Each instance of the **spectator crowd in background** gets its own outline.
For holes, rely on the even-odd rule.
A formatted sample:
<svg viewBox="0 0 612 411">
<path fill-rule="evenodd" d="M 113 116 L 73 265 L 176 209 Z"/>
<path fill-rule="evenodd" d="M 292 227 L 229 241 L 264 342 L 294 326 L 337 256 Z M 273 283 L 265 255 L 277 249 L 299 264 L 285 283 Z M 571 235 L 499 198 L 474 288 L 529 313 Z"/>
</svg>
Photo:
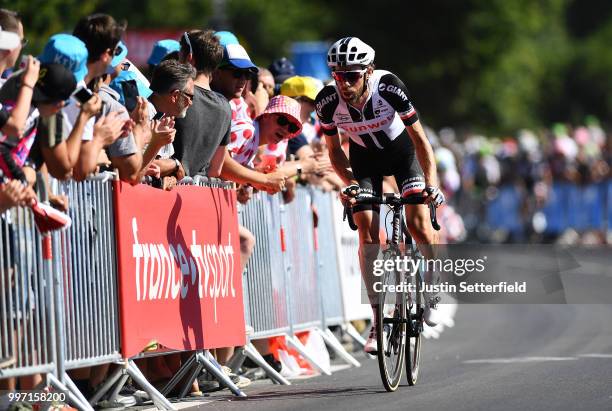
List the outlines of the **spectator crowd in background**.
<svg viewBox="0 0 612 411">
<path fill-rule="evenodd" d="M 297 185 L 313 185 L 327 191 L 342 189 L 342 182 L 333 172 L 314 110 L 315 97 L 328 79 L 298 76 L 289 60 L 281 56 L 266 68 L 255 65 L 234 34 L 207 30 L 188 30 L 178 39 L 165 39 L 157 42 L 142 73 L 129 59 L 129 51 L 121 40 L 126 25 L 102 13 L 81 18 L 70 34 L 60 33 L 51 36 L 39 57 L 20 56 L 27 43 L 27 22 L 22 22 L 17 13 L 0 9 L 0 71 L 4 72 L 0 94 L 0 164 L 2 183 L 0 187 L 0 212 L 37 202 L 35 186 L 49 182 L 49 178 L 82 180 L 93 174 L 115 169 L 120 179 L 131 184 L 146 183 L 169 191 L 181 180 L 199 175 L 222 178 L 236 183 L 238 201 L 246 205 L 255 190 L 273 194 L 281 192 L 285 202 L 293 201 Z M 426 130 L 435 151 L 441 183 L 450 204 L 439 212 L 446 241 L 525 241 L 536 238 L 540 231 L 533 217 L 548 203 L 554 182 L 569 182 L 581 186 L 609 180 L 612 157 L 612 139 L 592 116 L 581 126 L 554 125 L 551 130 L 520 131 L 516 136 L 501 138 L 456 134 L 452 129 Z M 498 189 L 509 185 L 526 194 L 520 208 L 526 227 L 524 238 L 513 238 L 483 228 L 487 202 L 495 198 Z M 181 355 L 146 360 L 140 365 L 152 383 L 167 380 L 181 366 Z M 94 391 L 108 373 L 108 365 L 91 369 L 73 371 L 73 377 L 85 393 Z M 256 244 L 252 233 L 240 226 L 241 264 L 243 271 Z M 0 389 L 29 388 L 38 382 L 35 377 L 20 381 L 0 380 Z M 200 395 L 214 382 L 205 374 L 194 383 L 192 395 Z M 70 207 L 65 198 L 49 194 L 49 203 L 64 212 Z M 216 358 L 224 366 L 232 355 L 233 348 L 216 349 Z M 249 379 L 226 370 L 240 387 L 249 383 Z M 385 189 L 398 191 L 391 179 Z M 265 342 L 257 347 L 266 354 Z M 596 240 L 606 242 L 603 232 Z"/>
</svg>

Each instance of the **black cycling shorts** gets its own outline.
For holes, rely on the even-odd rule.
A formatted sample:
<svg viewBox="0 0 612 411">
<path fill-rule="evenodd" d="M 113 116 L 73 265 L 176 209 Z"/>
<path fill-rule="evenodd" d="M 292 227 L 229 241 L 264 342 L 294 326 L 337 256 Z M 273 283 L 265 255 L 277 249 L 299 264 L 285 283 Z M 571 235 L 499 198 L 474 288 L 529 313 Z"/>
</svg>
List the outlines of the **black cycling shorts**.
<svg viewBox="0 0 612 411">
<path fill-rule="evenodd" d="M 394 176 L 403 197 L 421 193 L 425 188 L 425 178 L 421 167 L 416 157 L 414 146 L 408 133 L 404 131 L 386 147 L 382 149 L 374 150 L 365 148 L 351 141 L 349 145 L 349 160 L 355 178 L 358 182 L 361 189 L 378 196 L 382 195 L 382 184 L 384 176 Z M 378 209 L 378 206 L 368 205 L 359 205 L 354 207 L 354 212 L 366 210 Z"/>
</svg>

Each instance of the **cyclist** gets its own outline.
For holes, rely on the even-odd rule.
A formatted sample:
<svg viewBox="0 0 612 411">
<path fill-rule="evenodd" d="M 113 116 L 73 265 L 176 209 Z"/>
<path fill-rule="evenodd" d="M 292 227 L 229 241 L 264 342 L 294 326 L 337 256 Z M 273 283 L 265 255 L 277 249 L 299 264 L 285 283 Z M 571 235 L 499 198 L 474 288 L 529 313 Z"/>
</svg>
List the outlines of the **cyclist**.
<svg viewBox="0 0 612 411">
<path fill-rule="evenodd" d="M 426 197 L 427 204 L 433 202 L 436 207 L 446 201 L 439 187 L 434 153 L 412 104 L 407 88 L 399 78 L 389 71 L 374 69 L 375 50 L 357 37 L 345 37 L 334 43 L 327 53 L 327 63 L 331 70 L 334 81 L 322 89 L 317 96 L 315 106 L 326 140 L 332 165 L 347 186 L 342 195 L 344 201 L 350 201 L 349 193 L 365 192 L 381 196 L 383 176 L 394 176 L 403 197 L 418 194 Z M 359 250 L 360 266 L 372 308 L 376 310 L 376 295 L 373 289 L 374 277 L 372 273 L 373 261 L 379 253 L 379 206 L 358 205 L 353 208 L 355 221 L 359 230 Z M 406 205 L 405 210 L 406 225 L 425 258 L 433 258 L 432 245 L 436 243 L 436 236 L 431 224 L 427 205 Z M 372 354 L 377 352 L 376 328 L 374 323 L 364 350 Z M 339 133 L 349 137 L 349 156 L 342 150 Z M 426 305 L 425 320 L 430 325 L 435 325 L 431 320 L 431 309 L 433 305 L 431 301 Z"/>
</svg>

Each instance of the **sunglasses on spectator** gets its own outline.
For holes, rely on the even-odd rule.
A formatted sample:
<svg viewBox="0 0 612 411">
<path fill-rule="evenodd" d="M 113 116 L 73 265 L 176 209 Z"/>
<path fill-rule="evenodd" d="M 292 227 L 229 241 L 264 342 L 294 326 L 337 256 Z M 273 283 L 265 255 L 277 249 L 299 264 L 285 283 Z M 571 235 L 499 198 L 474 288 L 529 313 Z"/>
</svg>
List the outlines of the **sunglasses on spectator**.
<svg viewBox="0 0 612 411">
<path fill-rule="evenodd" d="M 187 32 L 184 32 L 183 34 L 183 38 L 189 49 L 189 54 L 193 54 L 193 48 L 191 43 L 190 40 L 189 36 Z"/>
<path fill-rule="evenodd" d="M 299 131 L 299 127 L 288 119 L 287 117 L 282 115 L 278 115 L 277 118 L 277 124 L 282 127 L 287 127 L 289 133 L 294 134 L 298 132 Z"/>
<path fill-rule="evenodd" d="M 366 68 L 361 70 L 349 71 L 336 71 L 332 72 L 332 77 L 338 82 L 348 82 L 349 84 L 353 84 L 357 82 L 363 75 L 366 71 Z"/>
<path fill-rule="evenodd" d="M 194 97 L 194 94 L 191 94 L 185 91 L 181 90 L 179 90 L 181 94 L 182 94 L 186 97 L 191 101 L 193 101 Z"/>
</svg>

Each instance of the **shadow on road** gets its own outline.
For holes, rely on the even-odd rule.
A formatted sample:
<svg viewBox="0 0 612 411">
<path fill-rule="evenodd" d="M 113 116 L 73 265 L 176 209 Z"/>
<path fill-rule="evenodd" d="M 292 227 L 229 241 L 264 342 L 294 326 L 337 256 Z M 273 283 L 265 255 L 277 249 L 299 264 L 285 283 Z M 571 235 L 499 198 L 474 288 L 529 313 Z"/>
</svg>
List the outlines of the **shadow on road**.
<svg viewBox="0 0 612 411">
<path fill-rule="evenodd" d="M 248 397 L 243 398 L 231 397 L 232 401 L 251 401 L 274 400 L 297 399 L 337 397 L 363 395 L 381 394 L 387 392 L 383 389 L 377 389 L 370 387 L 335 388 L 319 389 L 296 389 L 293 386 L 291 391 L 269 391 L 254 393 L 248 393 Z M 221 398 L 215 398 L 215 400 L 221 400 Z"/>
</svg>

